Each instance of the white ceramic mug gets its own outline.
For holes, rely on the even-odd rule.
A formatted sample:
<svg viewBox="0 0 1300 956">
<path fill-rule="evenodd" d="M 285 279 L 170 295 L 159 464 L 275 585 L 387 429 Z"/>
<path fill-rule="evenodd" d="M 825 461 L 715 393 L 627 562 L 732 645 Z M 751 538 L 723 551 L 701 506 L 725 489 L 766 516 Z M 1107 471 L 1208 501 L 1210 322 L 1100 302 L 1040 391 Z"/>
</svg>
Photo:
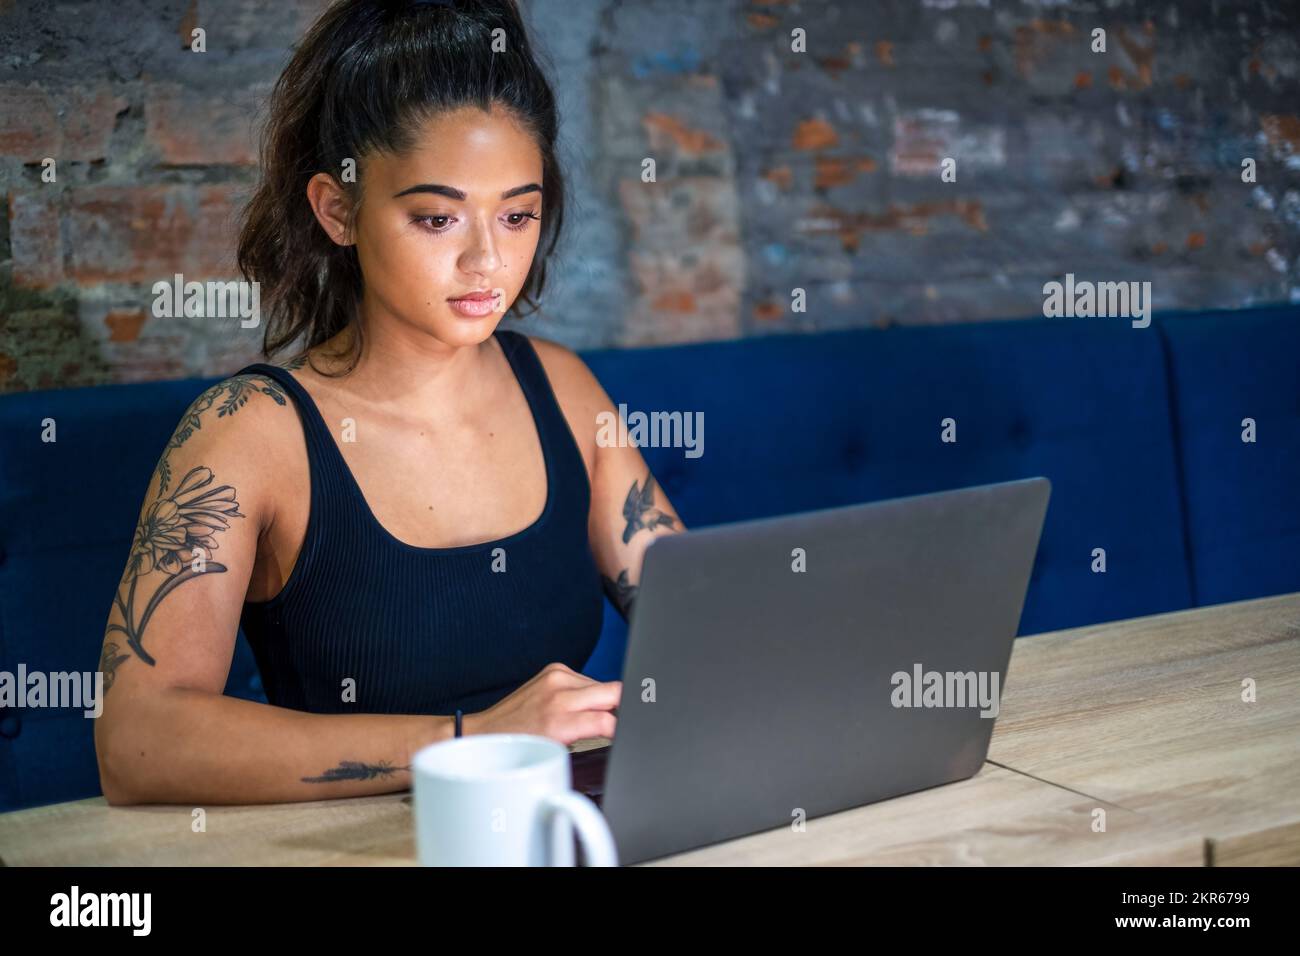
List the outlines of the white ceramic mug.
<svg viewBox="0 0 1300 956">
<path fill-rule="evenodd" d="M 573 827 L 577 829 L 587 863 L 592 866 L 617 866 L 614 839 L 600 811 L 589 798 L 573 790 L 568 748 L 550 738 L 528 734 L 505 733 L 462 736 L 430 745 L 414 754 L 412 767 L 418 860 L 424 866 L 574 866 Z"/>
</svg>

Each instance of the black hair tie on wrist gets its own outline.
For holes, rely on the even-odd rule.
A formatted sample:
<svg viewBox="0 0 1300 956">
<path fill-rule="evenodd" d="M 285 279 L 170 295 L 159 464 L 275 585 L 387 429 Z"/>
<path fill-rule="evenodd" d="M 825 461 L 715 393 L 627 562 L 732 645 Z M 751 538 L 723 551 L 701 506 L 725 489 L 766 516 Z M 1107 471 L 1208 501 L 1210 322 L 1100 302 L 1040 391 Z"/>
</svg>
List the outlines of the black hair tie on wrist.
<svg viewBox="0 0 1300 956">
<path fill-rule="evenodd" d="M 455 713 L 455 737 L 462 737 L 462 710 L 458 708 Z"/>
</svg>

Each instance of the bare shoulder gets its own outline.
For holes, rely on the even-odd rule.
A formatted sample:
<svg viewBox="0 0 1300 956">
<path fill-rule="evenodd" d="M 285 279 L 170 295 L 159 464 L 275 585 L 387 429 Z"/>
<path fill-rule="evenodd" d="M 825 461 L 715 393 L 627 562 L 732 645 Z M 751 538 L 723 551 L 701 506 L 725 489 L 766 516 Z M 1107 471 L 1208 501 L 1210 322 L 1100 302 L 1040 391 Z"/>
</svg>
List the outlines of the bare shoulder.
<svg viewBox="0 0 1300 956">
<path fill-rule="evenodd" d="M 603 388 L 582 358 L 566 346 L 545 338 L 527 335 L 543 365 L 550 381 L 557 394 L 585 406 L 589 404 L 596 408 L 603 407 L 608 400 Z"/>
<path fill-rule="evenodd" d="M 541 337 L 527 336 L 537 354 L 572 432 L 577 439 L 587 461 L 590 475 L 595 459 L 597 431 L 600 413 L 611 408 L 612 404 L 604 389 L 581 357 L 564 345 Z"/>
<path fill-rule="evenodd" d="M 197 457 L 228 462 L 235 459 L 264 462 L 285 447 L 298 425 L 292 400 L 278 380 L 264 374 L 246 373 L 225 378 L 209 386 L 194 398 L 180 417 L 158 460 L 155 473 L 158 493 L 165 493 L 175 481 L 177 468 Z"/>
<path fill-rule="evenodd" d="M 245 373 L 225 378 L 208 387 L 193 400 L 184 413 L 173 436 L 174 441 L 184 442 L 195 433 L 212 423 L 223 422 L 230 426 L 223 431 L 235 433 L 235 424 L 271 426 L 278 420 L 290 421 L 292 400 L 281 383 L 271 376 L 259 373 Z"/>
</svg>

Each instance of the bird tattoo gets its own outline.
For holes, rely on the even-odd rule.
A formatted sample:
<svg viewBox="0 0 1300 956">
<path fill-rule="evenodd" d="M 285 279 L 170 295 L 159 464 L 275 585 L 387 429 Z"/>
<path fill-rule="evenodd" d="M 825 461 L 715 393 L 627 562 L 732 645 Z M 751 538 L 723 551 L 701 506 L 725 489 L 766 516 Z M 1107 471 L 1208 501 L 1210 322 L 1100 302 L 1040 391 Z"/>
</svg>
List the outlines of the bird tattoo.
<svg viewBox="0 0 1300 956">
<path fill-rule="evenodd" d="M 639 488 L 638 483 L 634 480 L 623 507 L 623 515 L 627 522 L 622 538 L 624 544 L 628 543 L 635 532 L 642 529 L 652 530 L 660 526 L 675 528 L 675 522 L 673 516 L 660 510 L 653 505 L 654 495 L 654 479 L 652 473 L 648 472 L 644 485 Z"/>
</svg>

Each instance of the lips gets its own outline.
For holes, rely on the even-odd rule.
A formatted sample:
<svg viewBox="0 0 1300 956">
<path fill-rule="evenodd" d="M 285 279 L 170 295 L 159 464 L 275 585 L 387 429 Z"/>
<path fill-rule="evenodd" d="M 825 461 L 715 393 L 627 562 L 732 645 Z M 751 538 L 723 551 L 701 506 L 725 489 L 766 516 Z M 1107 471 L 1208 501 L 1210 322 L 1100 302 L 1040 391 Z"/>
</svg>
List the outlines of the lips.
<svg viewBox="0 0 1300 956">
<path fill-rule="evenodd" d="M 492 291 L 481 290 L 456 298 L 448 299 L 450 309 L 462 318 L 475 321 L 480 320 L 497 311 L 501 308 L 501 303 Z"/>
</svg>

